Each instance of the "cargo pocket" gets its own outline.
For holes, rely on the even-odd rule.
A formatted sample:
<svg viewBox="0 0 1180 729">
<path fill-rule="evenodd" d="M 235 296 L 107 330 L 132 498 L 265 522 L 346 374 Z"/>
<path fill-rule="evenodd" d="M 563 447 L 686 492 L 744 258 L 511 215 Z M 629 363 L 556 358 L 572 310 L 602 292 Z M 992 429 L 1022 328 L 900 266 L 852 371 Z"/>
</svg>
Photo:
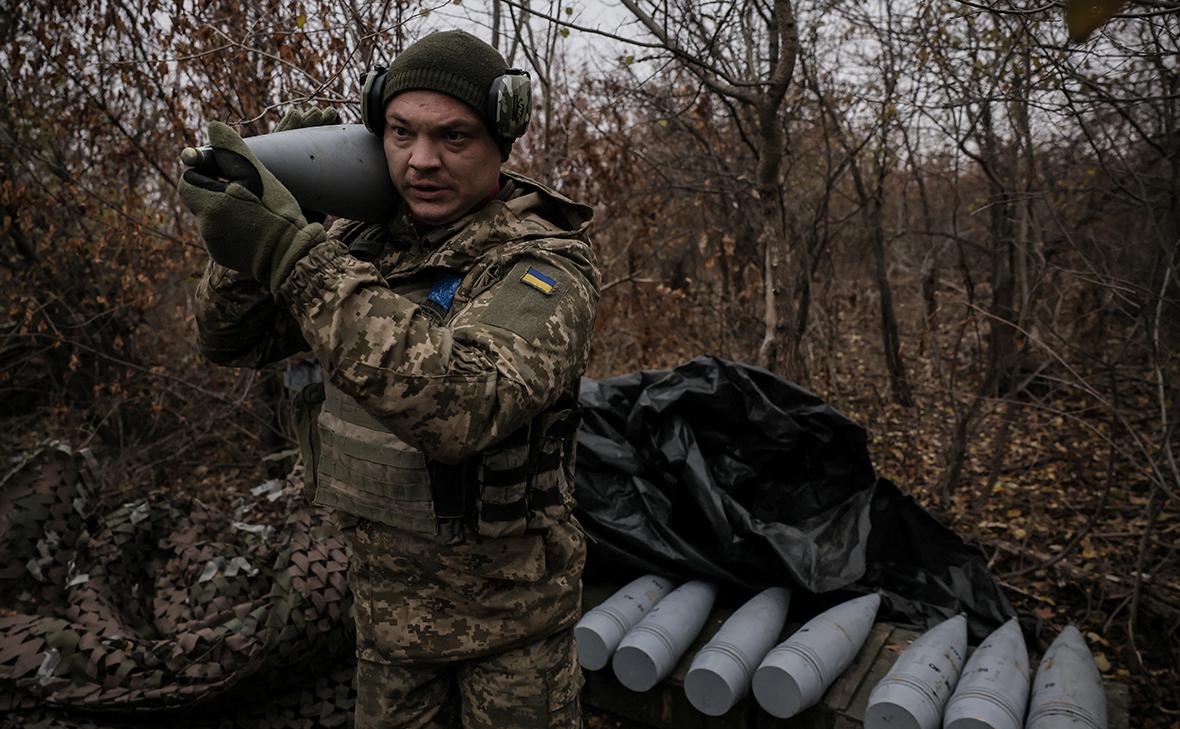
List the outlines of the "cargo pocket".
<svg viewBox="0 0 1180 729">
<path fill-rule="evenodd" d="M 559 640 L 564 640 L 566 644 L 562 652 L 563 656 L 545 677 L 548 700 L 549 721 L 548 726 L 553 729 L 577 726 L 580 724 L 580 703 L 579 698 L 584 680 L 577 660 L 571 631 L 564 631 L 553 638 Z"/>
<path fill-rule="evenodd" d="M 546 544 L 541 534 L 528 533 L 513 536 L 469 542 L 453 546 L 448 555 L 439 559 L 457 574 L 504 581 L 526 583 L 536 583 L 549 575 Z"/>
<path fill-rule="evenodd" d="M 371 599 L 373 588 L 367 548 L 358 534 L 358 520 L 348 514 L 349 523 L 339 525 L 349 549 L 349 571 L 348 582 L 353 598 L 353 615 L 356 633 L 356 656 L 366 660 L 373 660 L 375 652 L 374 626 L 372 616 Z"/>
<path fill-rule="evenodd" d="M 353 571 L 349 584 L 354 593 L 356 633 L 356 655 L 360 660 L 389 665 L 405 658 L 409 618 L 404 591 L 415 589 L 405 583 L 405 575 L 395 570 L 396 560 L 386 536 L 391 530 L 381 524 L 361 518 L 356 520 L 353 532 L 351 563 Z"/>
</svg>

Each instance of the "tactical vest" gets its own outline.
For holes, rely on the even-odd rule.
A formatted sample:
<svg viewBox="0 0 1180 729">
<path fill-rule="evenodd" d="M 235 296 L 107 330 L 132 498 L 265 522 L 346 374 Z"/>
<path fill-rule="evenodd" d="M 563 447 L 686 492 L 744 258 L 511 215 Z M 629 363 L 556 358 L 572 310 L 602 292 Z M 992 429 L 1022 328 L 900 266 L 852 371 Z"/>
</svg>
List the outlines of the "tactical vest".
<svg viewBox="0 0 1180 729">
<path fill-rule="evenodd" d="M 555 403 L 509 436 L 458 465 L 429 460 L 424 453 L 402 440 L 345 393 L 325 383 L 314 436 L 299 439 L 305 443 L 305 478 L 314 478 L 315 503 L 444 542 L 461 541 L 465 528 L 487 537 L 517 535 L 531 529 L 543 529 L 567 519 L 573 507 L 573 475 L 576 433 L 581 419 L 574 386 Z M 421 306 L 431 306 L 431 287 L 412 281 L 390 287 Z M 449 310 L 437 313 L 444 324 L 453 315 Z"/>
</svg>

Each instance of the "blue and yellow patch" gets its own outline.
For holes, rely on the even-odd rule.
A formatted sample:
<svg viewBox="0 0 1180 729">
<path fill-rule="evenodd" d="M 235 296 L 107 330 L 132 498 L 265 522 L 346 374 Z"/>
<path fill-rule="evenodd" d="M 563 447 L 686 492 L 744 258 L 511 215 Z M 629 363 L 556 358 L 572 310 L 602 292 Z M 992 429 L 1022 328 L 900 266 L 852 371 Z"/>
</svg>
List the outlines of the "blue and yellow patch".
<svg viewBox="0 0 1180 729">
<path fill-rule="evenodd" d="M 538 290 L 547 295 L 552 294 L 555 289 L 557 284 L 556 280 L 542 273 L 535 268 L 529 267 L 521 279 L 522 282 Z"/>
</svg>

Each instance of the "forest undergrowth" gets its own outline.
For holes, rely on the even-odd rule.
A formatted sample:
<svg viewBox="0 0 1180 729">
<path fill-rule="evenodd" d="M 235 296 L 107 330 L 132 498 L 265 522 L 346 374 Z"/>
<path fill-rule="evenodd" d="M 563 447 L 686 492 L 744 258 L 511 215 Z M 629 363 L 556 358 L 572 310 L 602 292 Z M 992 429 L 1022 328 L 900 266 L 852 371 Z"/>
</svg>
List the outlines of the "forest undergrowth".
<svg viewBox="0 0 1180 729">
<path fill-rule="evenodd" d="M 982 552 L 1019 614 L 1040 620 L 1037 642 L 1028 646 L 1035 661 L 1064 626 L 1074 623 L 1085 635 L 1104 677 L 1130 686 L 1132 726 L 1180 727 L 1180 509 L 1173 498 L 1153 498 L 1147 450 L 1138 449 L 1159 427 L 1158 373 L 1128 357 L 1114 370 L 1086 368 L 1085 358 L 1026 344 L 1020 390 L 1005 397 L 979 396 L 978 374 L 987 336 L 986 326 L 978 331 L 959 295 L 949 287 L 939 292 L 937 316 L 926 320 L 916 297 L 907 296 L 899 308 L 903 355 L 913 388 L 914 406 L 896 405 L 883 370 L 880 337 L 874 331 L 876 298 L 854 295 L 864 283 L 850 276 L 823 295 L 804 360 L 806 386 L 866 428 L 872 462 L 879 476 L 893 480 L 942 522 Z M 708 309 L 665 287 L 651 287 L 634 310 L 609 307 L 614 324 L 599 337 L 592 374 L 602 377 L 627 369 L 619 364 L 636 357 L 646 368 L 674 368 L 715 335 L 708 327 L 649 317 L 646 312 L 675 308 L 688 318 Z M 946 481 L 957 428 L 976 399 L 980 406 L 968 425 L 958 478 L 948 487 Z M 903 272 L 894 279 L 900 291 L 916 292 L 919 284 Z"/>
</svg>

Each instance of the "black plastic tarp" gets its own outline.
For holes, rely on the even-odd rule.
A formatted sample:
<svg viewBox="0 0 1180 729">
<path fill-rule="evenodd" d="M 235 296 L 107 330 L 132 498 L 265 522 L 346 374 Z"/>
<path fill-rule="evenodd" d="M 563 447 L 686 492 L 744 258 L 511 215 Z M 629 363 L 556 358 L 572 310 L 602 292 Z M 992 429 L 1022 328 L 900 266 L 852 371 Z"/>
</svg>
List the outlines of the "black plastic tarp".
<svg viewBox="0 0 1180 729">
<path fill-rule="evenodd" d="M 735 588 L 738 594 L 779 584 L 794 588 L 794 605 L 805 613 L 864 592 L 880 591 L 884 599 L 879 618 L 922 629 L 961 611 L 968 616 L 972 637 L 977 640 L 1014 614 L 1011 606 L 980 555 L 886 479 L 877 478 L 868 455 L 866 431 L 807 390 L 763 369 L 703 356 L 670 371 L 644 371 L 602 380 L 583 379 L 581 398 L 585 419 L 578 436 L 577 488 L 578 516 L 590 537 L 591 575 L 652 572 L 674 577 L 710 579 Z"/>
</svg>

